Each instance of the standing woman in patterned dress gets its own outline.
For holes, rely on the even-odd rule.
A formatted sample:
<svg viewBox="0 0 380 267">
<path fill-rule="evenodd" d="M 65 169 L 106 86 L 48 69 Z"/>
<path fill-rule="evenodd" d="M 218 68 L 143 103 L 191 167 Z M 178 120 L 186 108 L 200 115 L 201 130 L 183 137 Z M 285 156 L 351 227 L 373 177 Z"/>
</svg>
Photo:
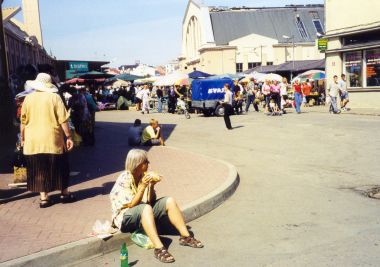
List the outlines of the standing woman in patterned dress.
<svg viewBox="0 0 380 267">
<path fill-rule="evenodd" d="M 49 198 L 48 193 L 57 190 L 61 190 L 61 202 L 66 203 L 75 201 L 75 196 L 68 191 L 69 179 L 69 164 L 67 154 L 73 147 L 73 143 L 68 124 L 69 115 L 59 95 L 57 87 L 52 84 L 51 75 L 44 73 L 40 73 L 35 80 L 26 82 L 29 86 L 36 90 L 36 91 L 26 96 L 21 112 L 21 139 L 27 164 L 27 189 L 33 192 L 40 192 L 40 208 L 45 208 L 51 205 Z"/>
</svg>

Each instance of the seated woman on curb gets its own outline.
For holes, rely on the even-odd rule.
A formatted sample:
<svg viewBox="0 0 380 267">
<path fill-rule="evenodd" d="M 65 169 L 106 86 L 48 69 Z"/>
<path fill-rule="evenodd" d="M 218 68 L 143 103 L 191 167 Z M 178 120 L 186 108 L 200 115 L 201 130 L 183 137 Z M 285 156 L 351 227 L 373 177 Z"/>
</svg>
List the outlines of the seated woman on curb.
<svg viewBox="0 0 380 267">
<path fill-rule="evenodd" d="M 142 227 L 145 232 L 155 246 L 154 253 L 156 258 L 162 262 L 167 263 L 174 262 L 174 258 L 163 245 L 157 233 L 156 222 L 160 223 L 167 217 L 171 223 L 178 231 L 180 235 L 179 244 L 185 246 L 189 246 L 195 248 L 203 248 L 202 243 L 190 235 L 185 224 L 183 216 L 175 200 L 171 197 L 164 197 L 156 200 L 156 196 L 154 186 L 161 179 L 157 179 L 158 175 L 153 173 L 147 173 L 149 163 L 146 151 L 137 149 L 131 149 L 127 156 L 126 163 L 126 170 L 118 178 L 110 194 L 113 222 L 122 232 L 132 232 Z"/>
<path fill-rule="evenodd" d="M 161 130 L 161 126 L 160 128 L 157 120 L 153 119 L 150 120 L 150 125 L 145 128 L 142 133 L 141 139 L 141 143 L 146 146 L 156 146 L 160 145 L 163 146 L 165 145 Z"/>
</svg>

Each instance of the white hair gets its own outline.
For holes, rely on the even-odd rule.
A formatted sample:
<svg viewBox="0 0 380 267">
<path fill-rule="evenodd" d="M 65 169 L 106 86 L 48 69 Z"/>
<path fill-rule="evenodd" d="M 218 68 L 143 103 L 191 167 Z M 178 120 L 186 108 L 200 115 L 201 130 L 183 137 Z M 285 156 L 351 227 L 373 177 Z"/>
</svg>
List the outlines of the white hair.
<svg viewBox="0 0 380 267">
<path fill-rule="evenodd" d="M 125 165 L 126 170 L 131 172 L 132 174 L 135 170 L 135 169 L 145 161 L 147 160 L 147 152 L 143 150 L 139 149 L 133 149 L 128 152 L 126 160 Z"/>
</svg>

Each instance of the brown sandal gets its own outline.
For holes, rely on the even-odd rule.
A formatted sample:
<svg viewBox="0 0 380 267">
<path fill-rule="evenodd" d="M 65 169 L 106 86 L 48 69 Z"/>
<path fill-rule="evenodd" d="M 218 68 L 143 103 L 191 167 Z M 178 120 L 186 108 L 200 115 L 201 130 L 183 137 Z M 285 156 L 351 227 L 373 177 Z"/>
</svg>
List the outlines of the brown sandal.
<svg viewBox="0 0 380 267">
<path fill-rule="evenodd" d="M 180 245 L 187 246 L 189 246 L 193 248 L 203 248 L 204 246 L 201 242 L 197 240 L 193 237 L 191 236 L 187 236 L 189 237 L 180 237 L 179 241 Z"/>
<path fill-rule="evenodd" d="M 161 247 L 163 248 L 155 249 L 154 250 L 154 254 L 156 258 L 160 261 L 164 263 L 171 263 L 175 261 L 174 257 L 171 255 L 165 247 Z"/>
</svg>

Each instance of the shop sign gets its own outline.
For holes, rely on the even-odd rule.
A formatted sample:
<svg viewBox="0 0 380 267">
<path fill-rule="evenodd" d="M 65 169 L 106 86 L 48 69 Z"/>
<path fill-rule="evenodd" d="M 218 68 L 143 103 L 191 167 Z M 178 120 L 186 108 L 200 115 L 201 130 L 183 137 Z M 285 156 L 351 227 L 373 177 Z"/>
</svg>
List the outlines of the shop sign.
<svg viewBox="0 0 380 267">
<path fill-rule="evenodd" d="M 69 69 L 71 70 L 75 70 L 81 72 L 88 72 L 88 62 L 69 62 Z"/>
<path fill-rule="evenodd" d="M 347 53 L 346 56 L 345 66 L 348 67 L 353 67 L 360 66 L 362 63 L 362 56 L 361 52 L 355 52 L 351 53 Z"/>
<path fill-rule="evenodd" d="M 367 65 L 379 65 L 380 63 L 380 50 L 376 49 L 377 50 L 373 50 L 367 51 L 366 57 L 367 63 Z"/>
<path fill-rule="evenodd" d="M 328 39 L 324 38 L 320 38 L 322 39 L 318 39 L 318 49 L 321 51 L 326 51 L 328 47 Z"/>
</svg>

